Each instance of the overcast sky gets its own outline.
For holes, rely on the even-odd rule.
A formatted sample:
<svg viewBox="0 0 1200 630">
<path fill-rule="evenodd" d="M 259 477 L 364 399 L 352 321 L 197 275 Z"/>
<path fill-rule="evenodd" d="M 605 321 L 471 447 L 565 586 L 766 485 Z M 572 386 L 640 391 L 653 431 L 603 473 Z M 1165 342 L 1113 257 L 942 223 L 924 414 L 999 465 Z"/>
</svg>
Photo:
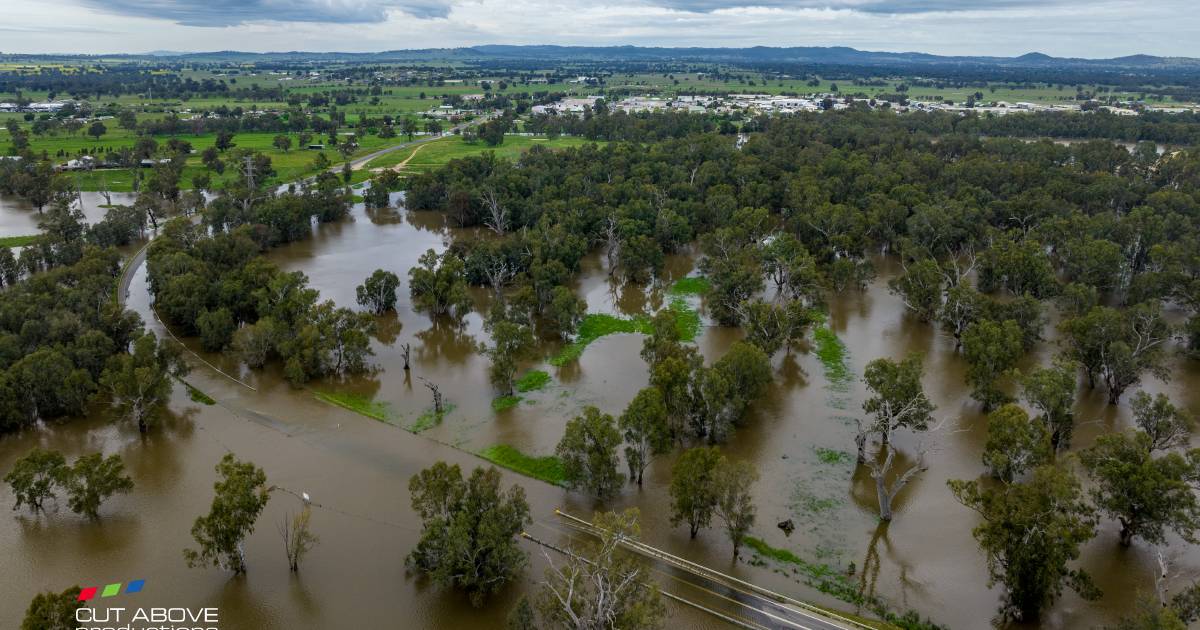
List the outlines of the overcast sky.
<svg viewBox="0 0 1200 630">
<path fill-rule="evenodd" d="M 247 51 L 375 51 L 411 48 L 454 47 L 493 43 L 518 44 L 702 46 L 847 46 L 870 50 L 1011 56 L 1036 51 L 1058 56 L 1109 57 L 1140 53 L 1200 57 L 1200 11 L 1195 0 L 594 0 L 587 2 L 576 0 L 3 0 L 4 18 L 0 23 L 0 52 L 78 52 L 87 53 L 238 50 Z"/>
</svg>

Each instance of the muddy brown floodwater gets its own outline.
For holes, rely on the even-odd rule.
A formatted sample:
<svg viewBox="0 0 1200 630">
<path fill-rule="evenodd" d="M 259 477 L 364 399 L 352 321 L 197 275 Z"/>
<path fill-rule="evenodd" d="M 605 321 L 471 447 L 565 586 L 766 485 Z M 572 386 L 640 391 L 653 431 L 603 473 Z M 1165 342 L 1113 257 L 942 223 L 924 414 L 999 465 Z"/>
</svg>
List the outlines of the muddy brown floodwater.
<svg viewBox="0 0 1200 630">
<path fill-rule="evenodd" d="M 195 403 L 178 387 L 164 428 L 143 439 L 133 427 L 114 425 L 103 408 L 82 420 L 0 440 L 0 471 L 37 443 L 73 455 L 97 451 L 122 454 L 136 482 L 135 491 L 106 503 L 100 523 L 88 523 L 63 508 L 43 518 L 16 511 L 1 518 L 0 627 L 15 627 L 29 600 L 37 591 L 147 579 L 136 605 L 219 606 L 224 628 L 498 627 L 517 596 L 533 589 L 546 564 L 539 549 L 527 544 L 533 562 L 524 579 L 480 610 L 406 572 L 402 561 L 417 539 L 420 524 L 409 508 L 408 477 L 439 459 L 470 467 L 485 463 L 471 453 L 501 442 L 538 456 L 552 453 L 567 420 L 588 404 L 617 415 L 648 379 L 637 334 L 605 336 L 588 347 L 578 362 L 558 368 L 534 362 L 554 379 L 508 412 L 493 412 L 485 362 L 475 348 L 488 339 L 476 314 L 461 328 L 433 324 L 410 306 L 406 272 L 426 249 L 442 250 L 456 234 L 439 214 L 397 210 L 365 211 L 359 204 L 346 221 L 314 228 L 313 239 L 275 250 L 268 256 L 286 270 L 303 270 L 325 298 L 354 307 L 354 287 L 378 267 L 404 278 L 397 314 L 380 320 L 383 340 L 374 342 L 376 373 L 342 382 L 313 382 L 305 389 L 290 388 L 276 370 L 248 371 L 219 355 L 195 354 L 190 382 L 220 402 L 215 407 Z M 727 454 L 756 462 L 762 477 L 755 489 L 759 517 L 753 535 L 835 570 L 858 569 L 851 581 L 900 610 L 912 608 L 951 628 L 986 628 L 997 608 L 999 591 L 988 587 L 984 559 L 971 536 L 975 515 L 952 500 L 945 481 L 983 475 L 984 420 L 963 382 L 964 364 L 948 338 L 905 314 L 899 301 L 885 289 L 893 264 L 881 258 L 879 278 L 864 292 L 845 292 L 831 298 L 829 325 L 845 345 L 849 381 L 831 380 L 809 348 L 775 356 L 776 382 L 724 449 Z M 926 389 L 951 427 L 937 435 L 928 470 L 900 495 L 894 522 L 879 528 L 869 479 L 853 470 L 853 421 L 864 399 L 860 370 L 876 356 L 900 357 L 915 350 L 926 354 Z M 216 569 L 187 569 L 181 556 L 194 517 L 208 510 L 215 463 L 227 450 L 261 465 L 274 485 L 313 496 L 313 528 L 322 540 L 296 576 L 289 573 L 275 525 L 301 505 L 293 495 L 277 491 L 247 545 L 249 575 L 238 579 Z M 716 527 L 690 541 L 685 527 L 670 527 L 667 490 L 672 455 L 654 461 L 642 489 L 629 484 L 616 499 L 600 505 L 576 493 L 506 472 L 505 480 L 525 486 L 534 512 L 530 534 L 561 543 L 567 536 L 551 514 L 556 506 L 582 516 L 597 508 L 640 507 L 646 542 L 736 576 L 818 604 L 854 609 L 804 584 L 786 565 L 733 563 L 728 542 Z M 1114 524 L 1106 521 L 1080 560 L 1106 594 L 1096 603 L 1065 595 L 1040 623 L 1045 628 L 1081 628 L 1110 623 L 1152 585 L 1157 560 L 1145 544 L 1120 549 Z M 586 257 L 576 288 L 593 312 L 628 314 L 662 305 L 662 290 L 611 286 L 601 256 Z M 1098 434 L 1130 426 L 1128 406 L 1108 407 L 1102 393 L 1081 388 L 1073 450 L 1089 446 Z M 1195 362 L 1173 357 L 1171 382 L 1146 381 L 1143 389 L 1168 393 L 1177 404 L 1200 411 L 1200 370 Z M 390 421 L 376 421 L 314 399 L 314 390 L 359 393 L 390 405 Z M 405 431 L 431 403 L 417 376 L 439 383 L 454 407 L 442 422 L 415 435 Z M 707 322 L 697 345 L 711 362 L 742 334 Z M 143 267 L 133 278 L 129 303 L 157 334 L 168 334 L 151 312 Z M 1169 548 L 1182 575 L 1200 573 L 1200 553 L 1174 538 Z M 675 627 L 717 627 L 718 621 L 674 604 Z M 694 271 L 690 256 L 674 256 L 667 265 L 667 283 Z M 1027 362 L 1048 362 L 1055 348 L 1050 326 L 1047 341 Z M 402 343 L 413 346 L 412 376 L 400 369 Z M 788 538 L 774 524 L 789 517 L 798 527 Z M 255 389 L 240 384 L 200 362 L 201 358 Z M 559 346 L 547 342 L 538 351 L 548 358 Z M 8 487 L 0 488 L 0 504 L 13 501 Z M 916 445 L 901 438 L 897 445 L 911 454 Z"/>
</svg>

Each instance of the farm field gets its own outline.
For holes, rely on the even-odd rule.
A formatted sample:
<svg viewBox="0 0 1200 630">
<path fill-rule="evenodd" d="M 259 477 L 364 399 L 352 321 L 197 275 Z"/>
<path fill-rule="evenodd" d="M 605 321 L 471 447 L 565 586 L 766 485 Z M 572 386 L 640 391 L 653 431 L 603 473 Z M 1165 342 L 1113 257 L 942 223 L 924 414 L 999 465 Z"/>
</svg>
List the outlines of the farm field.
<svg viewBox="0 0 1200 630">
<path fill-rule="evenodd" d="M 491 152 L 499 158 L 514 158 L 536 145 L 555 149 L 580 146 L 589 143 L 587 139 L 572 137 L 559 137 L 552 140 L 542 137 L 508 135 L 500 146 L 490 146 L 482 142 L 468 143 L 459 136 L 448 136 L 444 139 L 393 152 L 371 161 L 366 165 L 369 169 L 393 167 L 409 159 L 403 172 L 424 172 L 444 165 L 451 160 Z"/>
</svg>

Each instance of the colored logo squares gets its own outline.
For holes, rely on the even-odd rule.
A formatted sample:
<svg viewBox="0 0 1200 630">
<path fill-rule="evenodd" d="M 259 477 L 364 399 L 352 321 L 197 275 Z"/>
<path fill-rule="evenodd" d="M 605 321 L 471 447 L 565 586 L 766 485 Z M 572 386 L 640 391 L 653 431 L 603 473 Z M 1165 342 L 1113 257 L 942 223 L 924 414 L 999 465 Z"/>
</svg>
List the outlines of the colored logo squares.
<svg viewBox="0 0 1200 630">
<path fill-rule="evenodd" d="M 101 598 L 106 598 L 118 595 L 121 591 L 122 583 L 114 583 L 99 587 L 91 587 L 83 588 L 77 598 L 78 601 L 89 601 L 96 598 L 98 591 Z M 130 582 L 125 585 L 125 593 L 130 594 L 140 592 L 144 587 L 145 583 L 145 579 L 139 579 Z"/>
</svg>

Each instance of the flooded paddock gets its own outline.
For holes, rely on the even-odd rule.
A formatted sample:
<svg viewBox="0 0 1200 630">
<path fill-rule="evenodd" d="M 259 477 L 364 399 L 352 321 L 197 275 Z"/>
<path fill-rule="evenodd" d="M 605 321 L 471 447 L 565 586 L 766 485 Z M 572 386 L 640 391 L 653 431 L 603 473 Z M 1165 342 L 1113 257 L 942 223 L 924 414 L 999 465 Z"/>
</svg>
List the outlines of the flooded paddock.
<svg viewBox="0 0 1200 630">
<path fill-rule="evenodd" d="M 224 628 L 499 627 L 518 594 L 531 591 L 545 567 L 540 548 L 526 544 L 532 563 L 523 580 L 481 609 L 406 572 L 403 561 L 419 535 L 419 522 L 409 508 L 408 477 L 440 459 L 471 467 L 486 463 L 472 453 L 504 443 L 532 455 L 551 455 L 567 421 L 588 404 L 617 416 L 648 379 L 638 334 L 607 335 L 588 346 L 579 360 L 556 369 L 541 360 L 525 367 L 548 371 L 553 381 L 508 411 L 494 412 L 486 360 L 477 349 L 488 338 L 477 313 L 458 328 L 412 310 L 406 272 L 426 249 L 443 250 L 458 233 L 438 214 L 391 209 L 367 211 L 358 203 L 347 220 L 314 228 L 313 238 L 271 251 L 267 256 L 285 270 L 302 270 L 325 298 L 355 308 L 355 287 L 379 267 L 402 277 L 397 313 L 381 317 L 372 373 L 338 382 L 314 381 L 303 389 L 289 387 L 278 368 L 250 372 L 225 356 L 201 353 L 191 340 L 193 372 L 187 380 L 219 402 L 214 407 L 196 403 L 178 386 L 168 421 L 146 439 L 99 408 L 89 418 L 0 440 L 0 470 L 37 443 L 72 456 L 97 451 L 122 454 L 137 487 L 105 504 L 102 521 L 89 524 L 64 508 L 42 518 L 15 511 L 0 520 L 0 549 L 7 570 L 0 573 L 0 627 L 15 626 L 34 592 L 146 578 L 139 605 L 219 606 Z M 830 297 L 828 326 L 844 344 L 849 379 L 831 378 L 810 348 L 782 349 L 773 359 L 776 380 L 723 449 L 730 457 L 755 461 L 762 478 L 754 488 L 759 516 L 751 534 L 809 561 L 846 574 L 861 592 L 880 596 L 899 612 L 911 608 L 951 628 L 988 628 L 1000 595 L 988 586 L 984 558 L 971 535 L 976 515 L 953 500 L 945 481 L 981 477 L 985 421 L 963 380 L 965 365 L 951 338 L 909 316 L 885 287 L 895 268 L 881 257 L 878 277 L 865 292 L 847 291 Z M 925 389 L 948 424 L 930 439 L 929 469 L 898 496 L 895 521 L 880 527 L 870 475 L 854 469 L 853 418 L 862 414 L 862 368 L 872 359 L 916 352 L 925 354 Z M 668 472 L 676 453 L 654 460 L 642 488 L 629 483 L 617 498 L 600 505 L 578 493 L 506 472 L 504 481 L 525 486 L 534 513 L 533 535 L 562 543 L 568 536 L 552 517 L 555 507 L 584 517 L 594 509 L 640 507 L 644 540 L 660 548 L 779 592 L 850 611 L 854 606 L 819 592 L 786 566 L 769 559 L 754 564 L 750 549 L 735 563 L 723 530 L 714 526 L 690 541 L 686 528 L 669 526 Z M 238 578 L 216 569 L 187 569 L 182 557 L 193 518 L 208 510 L 216 461 L 228 450 L 265 468 L 270 484 L 313 496 L 313 530 L 322 540 L 295 576 L 288 572 L 276 525 L 301 502 L 277 490 L 247 544 L 249 575 Z M 1067 594 L 1041 619 L 1041 628 L 1082 628 L 1111 623 L 1130 606 L 1137 591 L 1150 592 L 1158 560 L 1146 544 L 1120 549 L 1115 523 L 1105 520 L 1079 561 L 1106 594 L 1096 603 Z M 662 287 L 694 270 L 690 255 L 671 256 L 660 287 L 612 286 L 601 254 L 585 257 L 575 288 L 592 312 L 632 315 L 663 304 Z M 1128 394 L 1120 407 L 1107 406 L 1103 393 L 1080 386 L 1072 451 L 1088 447 L 1098 435 L 1129 426 Z M 1167 392 L 1177 405 L 1200 411 L 1200 366 L 1173 356 L 1170 383 L 1146 380 L 1143 390 Z M 315 399 L 316 391 L 357 392 L 389 407 L 388 422 L 374 420 Z M 440 384 L 453 408 L 441 422 L 416 434 L 406 431 L 432 403 L 419 378 Z M 707 324 L 696 343 L 709 362 L 720 357 L 742 332 Z M 143 266 L 133 276 L 129 304 L 158 335 L 168 334 L 151 310 Z M 719 627 L 716 619 L 673 604 L 673 627 Z M 1175 564 L 1184 575 L 1200 572 L 1200 553 L 1174 539 Z M 1046 326 L 1047 341 L 1025 361 L 1047 363 L 1054 352 L 1054 327 Z M 403 371 L 400 346 L 412 343 L 412 372 Z M 551 357 L 562 344 L 544 340 L 537 355 Z M 896 441 L 902 453 L 915 454 L 915 442 L 905 435 Z M 789 537 L 774 525 L 790 517 L 797 527 Z M 486 305 L 490 292 L 474 290 L 478 306 Z M 13 502 L 8 486 L 0 488 L 0 504 Z"/>
</svg>

